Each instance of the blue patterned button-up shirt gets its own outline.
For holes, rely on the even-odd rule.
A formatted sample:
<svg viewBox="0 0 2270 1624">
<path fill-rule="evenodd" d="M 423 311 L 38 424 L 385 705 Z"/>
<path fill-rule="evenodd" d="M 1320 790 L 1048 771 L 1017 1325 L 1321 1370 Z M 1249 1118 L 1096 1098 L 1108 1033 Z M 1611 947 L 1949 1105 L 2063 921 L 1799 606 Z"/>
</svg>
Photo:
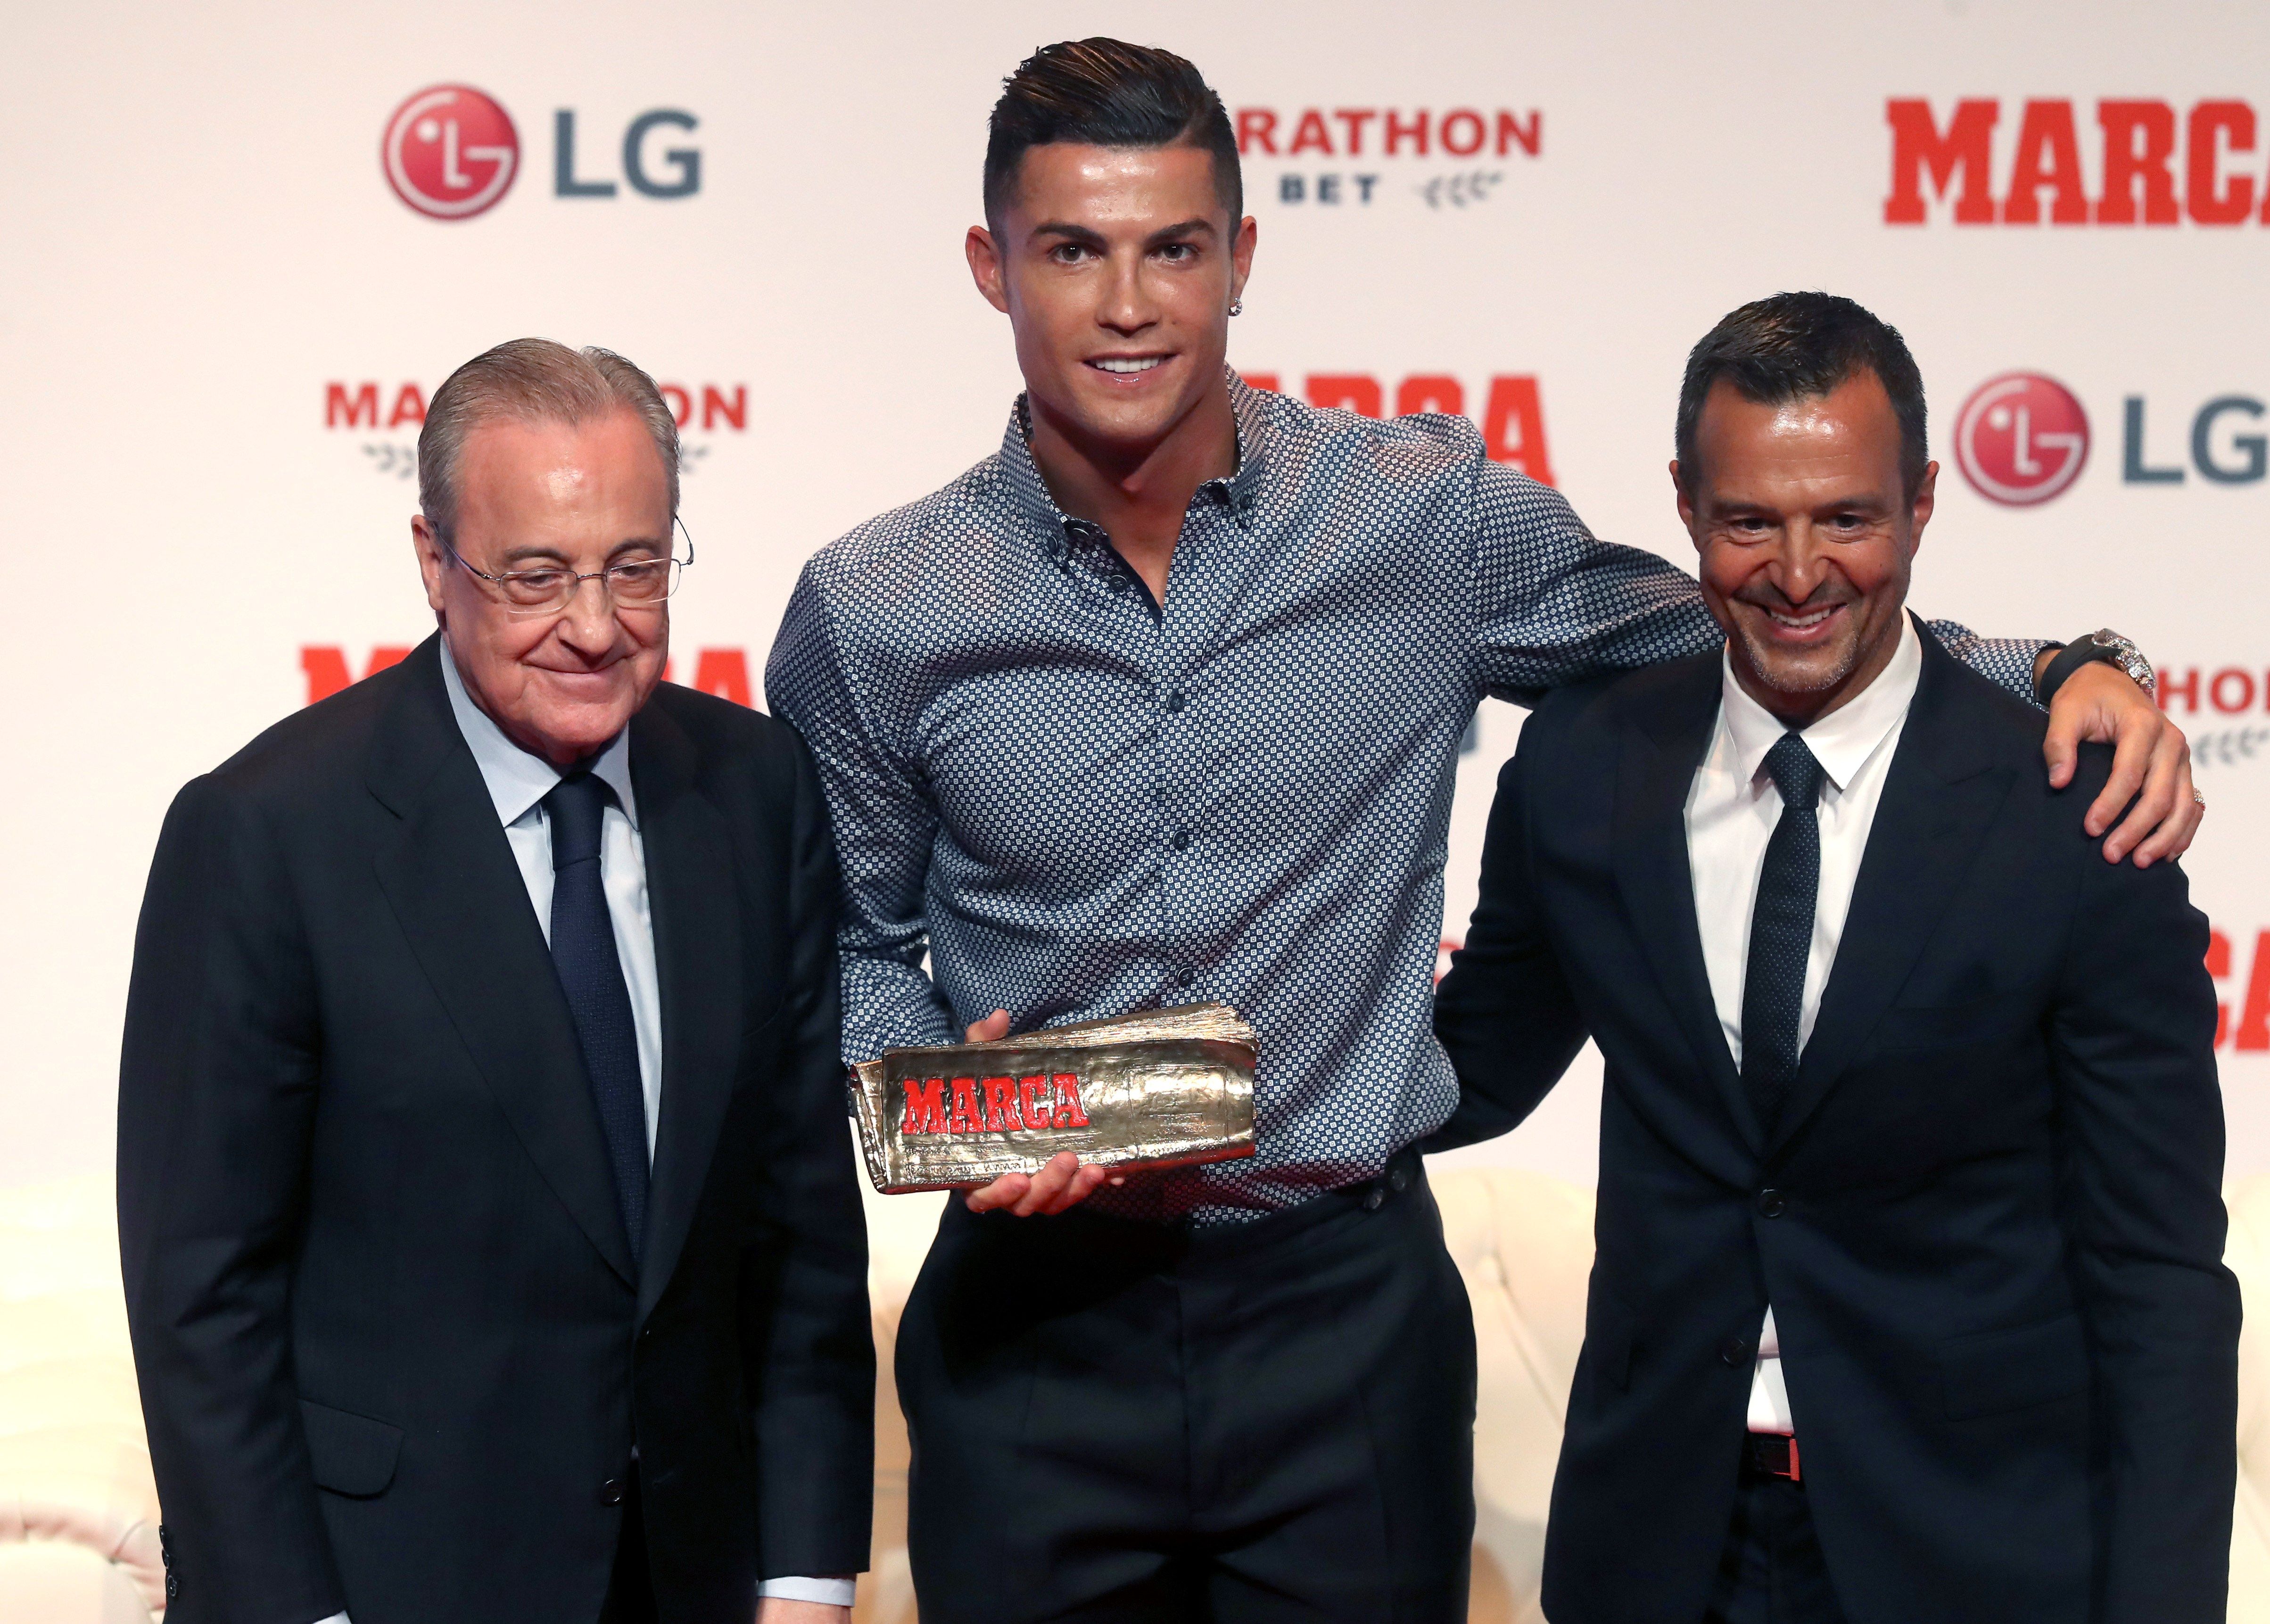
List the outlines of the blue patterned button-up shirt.
<svg viewBox="0 0 2270 1624">
<path fill-rule="evenodd" d="M 1722 641 L 1694 580 L 1658 556 L 1595 539 L 1557 492 L 1487 458 L 1472 423 L 1443 415 L 1376 420 L 1251 389 L 1233 377 L 1239 471 L 1197 491 L 1177 542 L 1164 602 L 1157 605 L 1098 527 L 1059 510 L 1029 455 L 1020 399 L 998 452 L 925 500 L 866 523 L 814 556 L 794 593 L 766 673 L 769 703 L 808 740 L 827 789 L 842 870 L 842 966 L 847 1062 L 898 1045 L 958 1042 L 966 1023 L 1005 1007 L 1019 1030 L 1207 999 L 1235 1005 L 1260 1032 L 1254 1158 L 1138 1176 L 1093 1198 L 1107 1211 L 1206 1222 L 1260 1214 L 1381 1172 L 1391 1157 L 1449 1117 L 1458 1083 L 1430 1029 L 1449 822 L 1459 741 L 1484 693 L 1524 703 L 1561 683 L 1709 649 Z M 2029 694 L 2035 642 L 1989 642 L 1943 624 L 1932 628 L 1970 664 Z"/>
</svg>

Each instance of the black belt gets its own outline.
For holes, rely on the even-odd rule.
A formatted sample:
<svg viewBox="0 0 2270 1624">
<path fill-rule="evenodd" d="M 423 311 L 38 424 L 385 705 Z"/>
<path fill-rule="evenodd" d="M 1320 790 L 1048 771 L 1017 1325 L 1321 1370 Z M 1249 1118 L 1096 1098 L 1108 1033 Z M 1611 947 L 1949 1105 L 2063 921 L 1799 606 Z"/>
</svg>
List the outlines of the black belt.
<svg viewBox="0 0 2270 1624">
<path fill-rule="evenodd" d="M 1743 1465 L 1745 1476 L 1769 1476 L 1793 1481 L 1801 1481 L 1799 1449 L 1792 1435 L 1753 1433 L 1747 1435 Z"/>
</svg>

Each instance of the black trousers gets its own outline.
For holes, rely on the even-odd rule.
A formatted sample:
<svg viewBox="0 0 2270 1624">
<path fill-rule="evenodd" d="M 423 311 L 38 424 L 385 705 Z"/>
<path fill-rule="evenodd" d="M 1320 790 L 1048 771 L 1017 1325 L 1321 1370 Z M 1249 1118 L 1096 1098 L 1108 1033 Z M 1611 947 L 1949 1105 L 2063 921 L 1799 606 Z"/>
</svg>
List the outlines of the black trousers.
<svg viewBox="0 0 2270 1624">
<path fill-rule="evenodd" d="M 1704 1624 L 1845 1624 L 1813 1524 L 1803 1483 L 1746 1471 L 1725 1553 Z"/>
<path fill-rule="evenodd" d="M 1474 1514 L 1472 1485 L 1476 1359 L 1471 1311 L 1416 1156 L 1403 1157 L 1389 1176 L 1254 1223 L 1205 1229 L 1125 1222 L 1076 1211 L 1056 1218 L 976 1217 L 953 1200 L 907 1307 L 898 1339 L 896 1375 L 912 1441 L 909 1549 L 924 1624 L 1019 1624 L 1025 1620 L 1362 1620 L 1364 1624 L 1463 1624 Z"/>
</svg>

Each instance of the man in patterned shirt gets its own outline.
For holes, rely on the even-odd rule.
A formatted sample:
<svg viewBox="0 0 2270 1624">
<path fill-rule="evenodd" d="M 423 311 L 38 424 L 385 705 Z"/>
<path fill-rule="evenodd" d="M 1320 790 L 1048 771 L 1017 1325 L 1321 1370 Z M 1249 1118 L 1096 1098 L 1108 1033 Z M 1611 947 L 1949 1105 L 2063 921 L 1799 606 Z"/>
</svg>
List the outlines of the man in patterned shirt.
<svg viewBox="0 0 2270 1624">
<path fill-rule="evenodd" d="M 842 868 L 845 1057 L 1026 1028 L 1209 998 L 1235 1005 L 1262 1034 L 1253 1159 L 1112 1181 L 1069 1157 L 953 1201 L 901 1322 L 898 1387 L 914 1442 L 909 1543 L 924 1622 L 1169 1617 L 1462 1620 L 1472 1522 L 1473 1324 L 1413 1148 L 1451 1114 L 1458 1086 L 1428 1027 L 1458 743 L 1484 693 L 1521 701 L 1582 677 L 1695 653 L 1721 640 L 1694 580 L 1658 557 L 1592 538 L 1558 493 L 1489 460 L 1464 419 L 1366 419 L 1250 390 L 1225 370 L 1226 337 L 1255 249 L 1227 115 L 1191 65 L 1166 53 L 1099 40 L 1045 48 L 1018 69 L 992 116 L 983 226 L 967 239 L 979 290 L 1009 317 L 1026 385 L 999 450 L 938 493 L 854 530 L 809 563 L 768 667 L 769 701 L 807 738 L 828 795 Z M 2090 665 L 2058 693 L 2048 756 L 2062 783 L 2081 735 L 2117 739 L 2122 765 L 2088 821 L 2101 834 L 2141 788 L 2105 854 L 2147 863 L 2178 855 L 2197 821 L 2182 737 L 2124 675 Z M 1932 630 L 1966 664 L 2027 694 L 2043 644 L 1986 641 L 1944 623 Z"/>
</svg>

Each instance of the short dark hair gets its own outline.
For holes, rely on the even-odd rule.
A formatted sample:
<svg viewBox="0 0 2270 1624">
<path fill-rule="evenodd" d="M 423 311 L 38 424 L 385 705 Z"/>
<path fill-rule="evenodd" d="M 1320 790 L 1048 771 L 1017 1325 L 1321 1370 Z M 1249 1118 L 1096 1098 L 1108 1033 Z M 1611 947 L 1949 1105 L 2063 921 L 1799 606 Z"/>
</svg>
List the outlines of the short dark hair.
<svg viewBox="0 0 2270 1624">
<path fill-rule="evenodd" d="M 1702 409 L 1716 382 L 1725 377 L 1747 401 L 1771 405 L 1825 395 L 1863 371 L 1873 372 L 1885 389 L 1903 433 L 1901 466 L 1906 496 L 1912 499 L 1922 480 L 1928 457 L 1925 391 L 1918 366 L 1898 331 L 1851 300 L 1821 292 L 1791 292 L 1747 303 L 1724 317 L 1692 350 L 1687 362 L 1678 409 L 1675 442 L 1682 486 L 1690 493 L 1696 487 L 1695 433 Z"/>
<path fill-rule="evenodd" d="M 1191 62 L 1165 50 L 1100 37 L 1041 47 L 1004 81 L 1003 93 L 991 113 L 983 175 L 983 200 L 988 219 L 998 219 L 1026 151 L 1036 145 L 1067 143 L 1113 147 L 1196 146 L 1212 154 L 1216 189 L 1235 228 L 1243 213 L 1242 175 L 1235 135 L 1221 100 Z"/>
</svg>

